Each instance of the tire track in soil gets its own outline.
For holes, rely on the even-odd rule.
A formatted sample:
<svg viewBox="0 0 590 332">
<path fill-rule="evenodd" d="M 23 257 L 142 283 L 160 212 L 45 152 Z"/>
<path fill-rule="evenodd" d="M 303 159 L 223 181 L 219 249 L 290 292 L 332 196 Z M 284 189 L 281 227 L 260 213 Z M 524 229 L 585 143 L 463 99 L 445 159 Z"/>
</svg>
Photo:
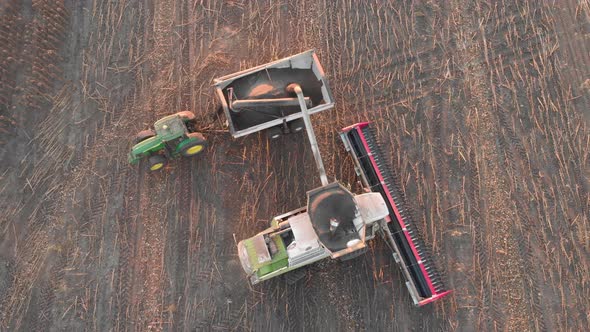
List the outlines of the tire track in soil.
<svg viewBox="0 0 590 332">
<path fill-rule="evenodd" d="M 104 270 L 92 271 L 92 273 L 111 276 L 110 280 L 96 280 L 96 290 L 93 301 L 87 311 L 95 313 L 92 320 L 88 318 L 86 325 L 86 330 L 101 330 L 112 329 L 116 317 L 113 313 L 113 305 L 116 306 L 116 301 L 113 301 L 116 290 L 114 282 L 113 284 L 116 267 L 114 268 L 107 262 L 103 262 L 104 266 L 109 266 L 107 274 Z M 127 172 L 120 170 L 122 163 L 115 162 L 115 172 L 111 177 L 107 186 L 104 197 L 111 200 L 107 202 L 102 200 L 97 204 L 95 200 L 91 200 L 91 209 L 90 224 L 100 225 L 103 231 L 99 233 L 103 237 L 112 235 L 111 230 L 116 230 L 117 226 L 117 215 L 112 205 L 118 206 L 116 201 L 123 200 L 125 196 L 122 195 L 124 188 L 124 178 Z M 117 245 L 118 235 L 107 244 L 106 242 L 100 245 L 102 257 L 106 257 L 106 261 L 108 261 L 110 256 L 117 256 Z M 98 208 L 95 206 L 103 206 L 103 208 Z"/>
<path fill-rule="evenodd" d="M 588 3 L 583 4 L 572 1 L 564 1 L 559 4 L 545 7 L 554 19 L 548 24 L 555 35 L 556 45 L 566 45 L 557 49 L 556 56 L 549 58 L 549 71 L 552 75 L 541 80 L 541 86 L 545 86 L 549 94 L 559 107 L 559 113 L 545 105 L 545 122 L 558 129 L 547 132 L 546 140 L 539 145 L 548 152 L 546 167 L 552 177 L 548 184 L 542 190 L 543 201 L 553 209 L 554 218 L 547 218 L 558 234 L 554 238 L 568 262 L 563 264 L 567 280 L 559 282 L 561 302 L 567 302 L 569 308 L 563 308 L 562 320 L 558 324 L 558 328 L 564 328 L 572 320 L 580 322 L 580 326 L 588 325 L 588 306 L 579 304 L 587 303 L 588 288 L 587 283 L 589 249 L 588 245 L 578 245 L 584 242 L 584 236 L 588 234 L 588 216 L 590 216 L 588 170 L 588 156 L 584 148 L 587 142 L 579 142 L 587 136 L 587 126 L 584 126 L 583 117 L 588 121 L 588 112 L 582 111 L 588 108 L 590 98 L 589 71 L 588 35 L 587 28 L 590 24 Z"/>
<path fill-rule="evenodd" d="M 470 170 L 470 198 L 474 207 L 471 211 L 471 215 L 475 242 L 479 264 L 480 278 L 482 286 L 482 296 L 481 301 L 483 314 L 483 324 L 481 317 L 478 323 L 481 328 L 484 323 L 488 330 L 494 330 L 503 331 L 505 328 L 504 316 L 500 308 L 495 294 L 493 290 L 496 282 L 493 270 L 490 266 L 489 254 L 493 248 L 487 239 L 492 231 L 481 212 L 485 207 L 485 203 L 481 197 L 481 178 L 479 170 L 481 164 L 473 149 L 470 155 L 470 160 L 473 161 Z"/>
<path fill-rule="evenodd" d="M 145 330 L 159 330 L 163 328 L 163 314 L 164 306 L 162 302 L 164 298 L 163 293 L 163 287 L 168 284 L 163 281 L 164 245 L 167 233 L 166 220 L 162 205 L 168 191 L 169 185 L 169 174 L 165 172 L 154 173 L 146 171 L 146 176 L 142 184 L 143 194 L 140 200 L 140 212 L 137 231 L 139 238 L 138 246 L 136 250 L 137 262 L 134 293 L 136 300 L 133 304 L 133 315 L 137 328 Z"/>
<path fill-rule="evenodd" d="M 190 227 L 192 220 L 192 184 L 193 184 L 191 171 L 193 162 L 190 160 L 182 160 L 182 164 L 180 170 L 175 187 L 179 188 L 177 194 L 177 204 L 178 216 L 171 232 L 176 235 L 172 239 L 174 242 L 174 266 L 174 288 L 173 292 L 174 296 L 172 303 L 175 305 L 172 323 L 173 330 L 181 330 L 186 328 L 185 320 L 186 314 L 187 293 L 188 273 L 187 264 L 188 250 L 190 231 Z"/>
<path fill-rule="evenodd" d="M 305 317 L 305 313 L 301 309 L 304 303 L 298 303 L 295 301 L 291 302 L 287 300 L 286 307 L 286 323 L 288 327 L 288 331 L 301 331 L 305 330 L 305 325 L 301 323 L 301 317 Z M 301 293 L 302 287 L 299 285 L 294 285 L 287 288 L 287 299 L 305 298 L 305 295 Z M 304 288 L 308 289 L 310 288 L 307 284 Z"/>
<path fill-rule="evenodd" d="M 490 233 L 492 239 L 491 243 L 496 258 L 492 273 L 495 275 L 494 289 L 504 307 L 498 307 L 499 315 L 492 304 L 492 314 L 496 328 L 521 329 L 529 328 L 527 310 L 527 306 L 523 299 L 523 295 L 518 291 L 522 289 L 523 271 L 520 263 L 520 257 L 517 253 L 517 242 L 512 233 L 511 220 L 515 220 L 515 212 L 505 194 L 509 192 L 509 184 L 502 166 L 501 152 L 493 143 L 501 133 L 491 124 L 495 122 L 494 110 L 497 108 L 491 90 L 493 85 L 488 87 L 484 80 L 489 77 L 488 71 L 493 69 L 488 64 L 486 72 L 486 63 L 489 64 L 488 49 L 489 45 L 483 28 L 482 21 L 477 22 L 472 13 L 478 13 L 479 17 L 489 17 L 484 8 L 489 8 L 477 3 L 465 3 L 460 1 L 453 4 L 458 14 L 463 36 L 476 36 L 476 38 L 464 41 L 467 46 L 463 61 L 467 65 L 465 75 L 473 106 L 476 110 L 476 115 L 477 122 L 471 124 L 471 132 L 476 133 L 476 142 L 480 147 L 483 163 L 482 189 L 487 198 L 485 208 L 482 212 L 486 220 L 496 220 L 494 231 Z M 491 294 L 495 298 L 495 291 Z M 503 322 L 505 316 L 507 321 Z"/>
<path fill-rule="evenodd" d="M 590 22 L 590 6 L 587 1 L 566 0 L 553 5 L 548 9 L 556 19 L 552 22 L 555 28 L 560 46 L 565 44 L 564 48 L 560 47 L 558 51 L 562 55 L 560 58 L 564 60 L 566 65 L 563 70 L 566 77 L 571 79 L 571 88 L 575 94 L 574 102 L 578 111 L 584 115 L 587 121 L 590 120 L 590 116 L 589 112 L 583 112 L 590 104 L 590 45 L 587 41 L 588 37 Z M 589 185 L 586 181 L 586 189 Z"/>
<path fill-rule="evenodd" d="M 533 254 L 533 250 L 538 251 L 538 249 L 532 249 L 530 237 L 534 237 L 533 243 L 540 243 L 541 239 L 537 232 L 537 228 L 533 228 L 527 211 L 529 210 L 523 200 L 525 195 L 518 179 L 521 178 L 525 181 L 524 173 L 528 174 L 531 167 L 526 151 L 522 143 L 514 131 L 506 110 L 511 109 L 511 105 L 506 103 L 508 91 L 497 82 L 503 81 L 499 75 L 509 66 L 513 63 L 512 59 L 520 59 L 523 64 L 541 54 L 541 35 L 530 44 L 527 39 L 520 43 L 503 47 L 494 46 L 495 39 L 490 40 L 489 52 L 485 55 L 495 59 L 502 59 L 501 55 L 506 57 L 506 63 L 494 62 L 496 77 L 490 77 L 492 85 L 493 100 L 497 101 L 496 91 L 499 91 L 499 102 L 496 106 L 498 123 L 500 128 L 498 141 L 500 149 L 504 152 L 506 169 L 506 176 L 510 178 L 511 193 L 517 217 L 521 220 L 521 223 L 514 223 L 512 232 L 515 237 L 522 264 L 525 270 L 529 272 L 523 279 L 527 300 L 533 319 L 535 329 L 543 331 L 547 329 L 547 320 L 544 315 L 548 307 L 540 301 L 540 287 L 542 271 L 539 270 L 540 262 Z M 524 30 L 530 29 L 522 15 L 516 17 L 516 22 L 512 22 L 516 27 L 520 27 Z M 497 49 L 504 50 L 500 56 L 496 54 Z M 515 77 L 508 76 L 507 80 L 515 81 Z M 526 52 L 522 52 L 522 46 L 526 46 Z M 532 15 L 538 15 L 537 9 Z M 511 32 L 516 31 L 515 27 Z"/>
<path fill-rule="evenodd" d="M 530 47 L 530 54 L 525 56 L 522 52 L 515 53 L 510 59 L 518 58 L 524 63 L 534 57 L 543 65 L 543 71 L 549 69 L 549 73 L 541 73 L 531 67 L 526 73 L 532 78 L 524 77 L 532 82 L 524 92 L 504 82 L 517 82 L 520 77 L 515 77 L 512 70 L 506 73 L 501 68 L 495 68 L 496 77 L 490 78 L 495 83 L 499 101 L 498 122 L 501 128 L 500 145 L 504 152 L 508 173 L 512 182 L 511 195 L 516 207 L 517 215 L 522 223 L 514 225 L 514 231 L 518 244 L 523 266 L 530 272 L 525 281 L 535 328 L 539 330 L 552 330 L 556 328 L 552 319 L 550 306 L 554 300 L 544 291 L 553 287 L 543 281 L 542 256 L 543 251 L 539 244 L 544 243 L 543 228 L 533 224 L 533 220 L 543 220 L 543 216 L 538 213 L 533 216 L 529 204 L 524 201 L 531 189 L 540 185 L 546 193 L 544 199 L 550 199 L 549 206 L 555 206 L 558 202 L 554 195 L 549 191 L 539 175 L 539 167 L 534 163 L 536 158 L 529 159 L 523 143 L 519 137 L 524 136 L 512 122 L 513 116 L 508 110 L 515 108 L 520 113 L 522 107 L 530 109 L 533 105 L 522 102 L 520 97 L 523 93 L 539 95 L 544 91 L 539 91 L 545 84 L 550 90 L 547 95 L 557 104 L 561 104 L 562 95 L 557 88 L 561 86 L 558 73 L 553 70 L 560 67 L 555 64 L 555 57 L 544 53 L 544 46 L 534 42 Z M 552 227 L 558 230 L 559 237 L 549 237 L 554 241 L 560 242 L 572 256 L 574 262 L 582 262 L 577 247 L 573 247 L 569 241 L 563 241 L 570 236 L 570 231 L 563 221 L 563 215 L 548 221 L 557 224 Z M 540 28 L 530 23 L 527 27 L 538 35 L 537 40 L 554 40 L 553 33 L 545 24 Z M 552 153 L 547 167 L 553 168 L 550 174 L 560 173 L 558 161 L 551 157 L 560 154 L 551 143 L 548 148 Z M 550 135 L 560 131 L 568 131 L 568 113 L 564 112 L 565 119 L 555 119 L 556 126 Z M 539 17 L 547 7 L 542 6 L 535 10 L 533 23 L 539 22 Z M 516 25 L 524 26 L 523 20 L 521 16 Z M 564 194 L 568 191 L 566 183 L 561 190 Z M 533 149 L 538 142 L 531 142 Z M 490 50 L 492 57 L 495 49 Z M 551 184 L 557 186 L 557 180 Z M 580 311 L 581 318 L 585 315 Z M 541 297 L 542 291 L 546 295 Z"/>
<path fill-rule="evenodd" d="M 20 330 L 43 331 L 51 326 L 52 308 L 55 298 L 55 290 L 58 284 L 63 278 L 63 268 L 65 264 L 65 255 L 57 255 L 55 251 L 47 251 L 46 255 L 39 264 L 40 268 L 33 282 L 37 286 L 32 286 L 30 292 L 30 297 L 22 317 L 22 322 L 18 322 L 16 329 Z"/>
<path fill-rule="evenodd" d="M 51 268 L 48 280 L 45 281 L 45 286 L 41 288 L 39 301 L 37 309 L 37 318 L 33 320 L 33 324 L 32 331 L 45 331 L 51 328 L 53 321 L 54 304 L 56 297 L 56 291 L 63 281 L 67 261 L 68 251 L 61 253 L 57 259 L 58 261 Z"/>
<path fill-rule="evenodd" d="M 52 219 L 55 214 L 56 206 L 56 199 L 54 194 L 46 194 L 45 202 L 39 205 L 32 213 L 29 219 L 31 223 L 28 231 L 23 243 L 30 244 L 18 249 L 14 259 L 14 263 L 9 272 L 11 272 L 11 288 L 6 290 L 4 296 L 0 301 L 0 328 L 5 328 L 12 330 L 23 328 L 27 328 L 29 323 L 35 324 L 31 322 L 25 318 L 30 317 L 34 320 L 37 316 L 37 301 L 35 283 L 42 276 L 42 272 L 50 267 L 47 263 L 47 257 L 52 254 L 46 249 L 51 238 L 50 231 L 47 229 L 51 224 Z M 28 301 L 26 306 L 23 306 L 23 301 Z M 23 294 L 28 294 L 29 298 L 23 297 Z"/>
<path fill-rule="evenodd" d="M 477 269 L 478 265 L 473 258 L 477 252 L 483 252 L 483 242 L 479 242 L 479 247 L 472 237 L 474 231 L 481 238 L 480 220 L 475 220 L 478 226 L 469 226 L 468 222 L 473 222 L 473 219 L 461 220 L 466 207 L 460 207 L 465 200 L 460 194 L 465 177 L 474 179 L 466 162 L 461 162 L 459 147 L 465 146 L 465 141 L 461 138 L 466 136 L 466 128 L 460 123 L 465 110 L 462 105 L 453 105 L 451 97 L 454 91 L 460 90 L 457 81 L 453 81 L 442 86 L 440 91 L 432 93 L 432 97 L 425 97 L 431 110 L 431 118 L 428 122 L 433 123 L 431 131 L 431 157 L 434 161 L 433 169 L 434 175 L 434 201 L 426 204 L 433 207 L 433 212 L 426 214 L 433 224 L 441 224 L 443 238 L 452 239 L 452 244 L 444 239 L 440 245 L 442 254 L 434 256 L 431 247 L 427 244 L 427 250 L 441 274 L 444 283 L 448 289 L 454 289 L 457 294 L 455 299 L 461 299 L 459 303 L 453 303 L 457 311 L 446 314 L 455 317 L 455 324 L 462 321 L 465 329 L 477 329 L 478 322 L 476 317 L 480 316 L 484 308 L 478 307 L 478 301 L 468 294 L 478 294 L 477 286 L 473 281 L 473 274 Z M 427 243 L 438 242 L 435 231 L 428 237 L 422 236 Z M 479 211 L 479 192 L 470 191 L 471 199 L 477 199 L 477 211 Z M 455 272 L 450 277 L 446 272 L 449 268 Z M 453 279 L 453 284 L 449 285 L 449 278 Z M 479 191 L 479 182 L 475 183 L 469 182 L 476 185 Z M 454 71 L 450 76 L 459 76 Z M 434 239 L 427 242 L 427 238 Z M 490 283 L 487 289 L 491 289 Z M 478 308 L 479 312 L 474 309 Z"/>
<path fill-rule="evenodd" d="M 75 250 L 86 254 L 87 260 L 86 259 L 78 265 L 69 265 L 68 258 L 70 253 L 66 253 L 62 269 L 68 270 L 66 282 L 62 286 L 62 291 L 59 295 L 58 300 L 64 301 L 64 293 L 71 291 L 68 298 L 75 296 L 81 299 L 88 299 L 83 313 L 77 310 L 72 313 L 72 317 L 81 314 L 94 313 L 91 317 L 95 318 L 94 314 L 97 309 L 97 299 L 88 293 L 81 294 L 79 285 L 85 284 L 84 289 L 90 289 L 94 284 L 97 290 L 101 281 L 97 280 L 95 271 L 90 272 L 92 264 L 86 263 L 89 261 L 96 263 L 92 254 L 91 248 L 96 244 L 94 242 L 99 236 L 90 236 L 83 238 L 87 234 L 96 234 L 96 227 L 101 227 L 103 222 L 103 217 L 107 208 L 107 199 L 113 194 L 112 185 L 117 184 L 116 177 L 122 173 L 116 173 L 108 180 L 104 189 L 102 178 L 97 177 L 92 179 L 88 178 L 81 181 L 88 181 L 84 186 L 87 192 L 97 193 L 94 195 L 87 195 L 81 203 L 82 212 L 80 217 L 75 216 L 75 212 L 70 212 L 74 221 L 78 225 L 75 228 L 75 234 L 73 238 L 61 239 L 68 251 Z M 78 163 L 88 162 L 88 155 L 92 155 L 97 150 L 88 149 L 91 151 L 85 151 L 83 155 L 78 157 Z M 84 322 L 87 329 L 96 329 L 96 321 L 93 319 L 88 319 Z M 89 275 L 84 281 L 77 279 L 75 275 Z M 72 198 L 71 205 L 77 205 L 79 202 L 75 202 L 75 198 Z M 74 197 L 78 192 L 68 195 Z M 96 170 L 96 164 L 91 166 Z M 76 255 L 80 254 L 76 251 Z M 94 301 L 90 301 L 93 297 Z"/>
<path fill-rule="evenodd" d="M 136 256 L 137 243 L 140 238 L 137 228 L 137 217 L 140 212 L 140 190 L 142 186 L 143 171 L 139 171 L 139 175 L 135 168 L 129 167 L 125 169 L 125 182 L 123 190 L 125 201 L 122 212 L 117 219 L 119 226 L 119 262 L 117 270 L 117 277 L 118 292 L 116 298 L 113 317 L 116 317 L 114 327 L 116 331 L 127 330 L 133 327 L 134 318 L 131 314 L 131 306 L 134 300 L 134 287 L 136 274 L 134 260 Z"/>
<path fill-rule="evenodd" d="M 516 239 L 518 245 L 518 249 L 525 271 L 529 272 L 524 279 L 524 286 L 529 288 L 525 290 L 530 302 L 530 309 L 533 314 L 534 324 L 535 329 L 539 331 L 547 331 L 546 325 L 547 320 L 545 317 L 546 306 L 541 302 L 540 293 L 540 288 L 542 271 L 538 270 L 542 263 L 538 259 L 534 257 L 530 237 L 534 237 L 533 243 L 540 243 L 542 238 L 538 234 L 537 228 L 533 227 L 527 212 L 529 210 L 523 199 L 525 194 L 520 186 L 519 178 L 526 180 L 523 170 L 530 169 L 529 162 L 521 141 L 515 134 L 510 123 L 508 121 L 507 107 L 503 106 L 504 96 L 500 96 L 496 114 L 500 130 L 499 144 L 504 153 L 507 173 L 506 175 L 511 178 L 511 197 L 514 203 L 516 214 L 521 222 L 513 224 L 512 231 Z M 502 87 L 497 87 L 498 91 L 502 91 Z"/>
<path fill-rule="evenodd" d="M 529 287 L 528 294 L 532 308 L 535 330 L 540 331 L 552 331 L 554 328 L 551 323 L 547 324 L 546 313 L 547 307 L 542 301 L 541 297 L 540 280 L 541 272 L 538 267 L 540 266 L 538 260 L 534 257 L 533 252 L 532 243 L 539 243 L 537 237 L 531 236 L 532 232 L 531 222 L 525 212 L 526 207 L 523 205 L 521 193 L 512 195 L 515 202 L 518 216 L 522 220 L 525 227 L 521 228 L 514 225 L 514 233 L 516 234 L 520 254 L 523 259 L 523 263 L 526 269 L 532 276 L 525 280 L 525 285 Z M 546 328 L 548 324 L 551 328 Z M 534 239 L 531 241 L 531 237 Z"/>
<path fill-rule="evenodd" d="M 496 284 L 493 268 L 489 267 L 488 253 L 493 249 L 486 239 L 494 231 L 489 229 L 485 219 L 486 214 L 482 215 L 486 205 L 480 199 L 481 179 L 479 169 L 481 164 L 478 157 L 472 149 L 470 156 L 472 164 L 470 168 L 470 181 L 471 185 L 470 192 L 470 199 L 475 208 L 470 214 L 474 227 L 474 238 L 477 250 L 480 269 L 480 276 L 482 284 L 482 296 L 481 301 L 483 309 L 492 320 L 484 319 L 488 330 L 504 330 L 506 322 L 504 320 L 505 315 L 500 308 L 493 289 Z M 508 48 L 504 55 L 509 54 L 514 55 L 512 49 Z M 521 17 L 515 14 L 509 18 Z M 479 144 L 475 141 L 471 146 L 476 146 Z M 480 59 L 480 64 L 484 64 L 483 59 Z M 480 318 L 479 324 L 483 324 Z M 502 63 L 498 66 L 505 66 Z M 490 28 L 487 24 L 485 28 Z M 492 100 L 489 96 L 487 100 Z M 501 59 L 500 57 L 496 58 L 492 59 Z"/>
<path fill-rule="evenodd" d="M 475 247 L 476 257 L 482 291 L 481 300 L 481 309 L 483 320 L 481 317 L 478 321 L 478 329 L 482 330 L 484 323 L 490 331 L 495 329 L 503 330 L 503 322 L 501 318 L 501 313 L 493 300 L 492 288 L 494 283 L 489 264 L 488 256 L 489 246 L 486 242 L 487 234 L 486 224 L 481 217 L 482 204 L 480 192 L 480 181 L 479 166 L 476 154 L 472 148 L 469 155 L 468 179 L 470 208 L 469 210 Z M 488 321 L 487 316 L 493 319 Z"/>
</svg>

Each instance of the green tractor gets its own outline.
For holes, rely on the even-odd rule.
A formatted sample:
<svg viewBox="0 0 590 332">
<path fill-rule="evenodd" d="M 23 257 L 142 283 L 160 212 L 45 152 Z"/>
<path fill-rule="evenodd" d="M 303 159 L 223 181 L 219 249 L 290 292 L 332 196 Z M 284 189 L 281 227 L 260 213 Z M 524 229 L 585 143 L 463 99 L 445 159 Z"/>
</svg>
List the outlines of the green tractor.
<svg viewBox="0 0 590 332">
<path fill-rule="evenodd" d="M 167 163 L 168 159 L 181 155 L 185 157 L 192 157 L 202 152 L 206 146 L 206 141 L 203 135 L 195 131 L 195 116 L 192 112 L 184 111 L 171 115 L 167 116 L 157 121 L 154 125 L 154 130 L 150 129 L 139 132 L 135 137 L 134 144 L 128 156 L 128 161 L 132 164 L 137 164 L 141 159 L 148 158 L 148 170 L 155 171 L 162 169 Z"/>
</svg>

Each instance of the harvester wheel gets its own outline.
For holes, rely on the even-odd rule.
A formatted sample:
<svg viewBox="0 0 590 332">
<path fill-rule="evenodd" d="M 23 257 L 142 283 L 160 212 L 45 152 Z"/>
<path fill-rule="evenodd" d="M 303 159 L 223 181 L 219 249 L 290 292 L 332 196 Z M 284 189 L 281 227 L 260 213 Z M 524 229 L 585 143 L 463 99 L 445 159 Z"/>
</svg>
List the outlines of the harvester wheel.
<svg viewBox="0 0 590 332">
<path fill-rule="evenodd" d="M 163 168 L 167 163 L 167 159 L 165 156 L 161 155 L 153 155 L 149 157 L 148 162 L 148 166 L 150 171 L 157 171 Z"/>
<path fill-rule="evenodd" d="M 304 278 L 306 274 L 306 269 L 307 268 L 303 267 L 283 274 L 283 278 L 289 286 L 290 285 L 294 285 Z"/>
<path fill-rule="evenodd" d="M 350 253 L 344 255 L 339 257 L 338 259 L 342 262 L 346 261 L 351 260 L 358 257 L 362 255 L 366 252 L 368 248 L 366 247 L 363 248 Z"/>
<path fill-rule="evenodd" d="M 272 127 L 268 129 L 267 130 L 267 135 L 270 140 L 275 140 L 277 139 L 283 134 L 282 129 L 281 127 Z"/>
<path fill-rule="evenodd" d="M 156 134 L 153 130 L 149 129 L 148 130 L 144 130 L 135 135 L 134 140 L 134 144 L 137 144 L 143 141 L 156 135 Z"/>
<path fill-rule="evenodd" d="M 289 123 L 289 128 L 291 133 L 297 133 L 302 132 L 305 128 L 305 124 L 303 120 L 301 119 L 297 119 L 292 121 Z"/>
<path fill-rule="evenodd" d="M 206 140 L 201 133 L 189 133 L 188 135 L 189 139 L 195 139 L 188 143 L 181 148 L 180 152 L 183 156 L 187 157 L 191 157 L 200 153 L 201 153 L 206 146 Z"/>
</svg>

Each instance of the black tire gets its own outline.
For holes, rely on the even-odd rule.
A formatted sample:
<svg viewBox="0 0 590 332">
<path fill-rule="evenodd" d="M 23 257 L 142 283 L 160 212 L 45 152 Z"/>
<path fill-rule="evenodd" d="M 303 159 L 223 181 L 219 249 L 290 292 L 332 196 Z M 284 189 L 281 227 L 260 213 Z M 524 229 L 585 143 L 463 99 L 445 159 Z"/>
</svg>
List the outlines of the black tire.
<svg viewBox="0 0 590 332">
<path fill-rule="evenodd" d="M 195 124 L 196 120 L 195 113 L 194 113 L 190 111 L 184 111 L 176 113 L 182 120 L 185 123 Z"/>
<path fill-rule="evenodd" d="M 156 134 L 153 130 L 149 129 L 148 130 L 144 130 L 135 135 L 134 140 L 133 139 L 134 144 L 137 144 L 147 139 L 155 136 Z"/>
<path fill-rule="evenodd" d="M 192 133 L 196 131 L 196 119 L 195 114 L 189 111 L 183 111 L 181 112 L 176 113 L 181 119 L 184 122 L 187 129 L 189 133 Z"/>
<path fill-rule="evenodd" d="M 339 261 L 343 262 L 351 260 L 356 258 L 364 254 L 368 249 L 369 248 L 365 247 L 363 248 L 358 250 L 344 255 L 339 257 Z"/>
<path fill-rule="evenodd" d="M 297 119 L 292 121 L 288 124 L 290 132 L 293 133 L 299 133 L 304 131 L 305 129 L 305 124 L 303 120 L 304 119 Z"/>
<path fill-rule="evenodd" d="M 158 155 L 153 155 L 148 158 L 148 170 L 151 171 L 156 171 L 160 170 L 165 167 L 168 161 L 166 157 L 162 155 L 156 154 Z"/>
<path fill-rule="evenodd" d="M 187 111 L 184 111 L 176 113 L 184 122 L 194 122 L 196 118 L 193 112 Z"/>
<path fill-rule="evenodd" d="M 295 270 L 283 274 L 283 278 L 288 285 L 294 285 L 301 281 L 306 275 L 307 270 L 304 266 Z"/>
<path fill-rule="evenodd" d="M 192 157 L 196 155 L 201 153 L 207 146 L 207 142 L 204 136 L 200 133 L 190 133 L 187 135 L 189 139 L 193 139 L 195 140 L 183 146 L 180 151 L 181 155 L 185 157 Z"/>
<path fill-rule="evenodd" d="M 275 140 L 279 138 L 280 138 L 283 133 L 282 128 L 280 127 L 272 127 L 268 129 L 267 129 L 266 133 L 268 138 L 271 140 Z"/>
</svg>

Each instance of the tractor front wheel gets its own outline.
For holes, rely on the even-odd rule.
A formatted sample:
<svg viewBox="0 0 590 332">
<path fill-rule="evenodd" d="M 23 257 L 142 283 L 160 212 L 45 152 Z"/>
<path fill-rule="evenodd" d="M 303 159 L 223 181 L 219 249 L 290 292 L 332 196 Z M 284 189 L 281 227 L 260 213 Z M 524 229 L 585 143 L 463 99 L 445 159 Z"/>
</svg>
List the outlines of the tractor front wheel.
<svg viewBox="0 0 590 332">
<path fill-rule="evenodd" d="M 144 130 L 135 135 L 134 140 L 134 144 L 137 144 L 147 139 L 155 136 L 156 134 L 153 130 L 149 129 L 148 130 Z"/>
<path fill-rule="evenodd" d="M 186 144 L 181 148 L 180 152 L 183 156 L 187 157 L 191 157 L 201 153 L 206 146 L 206 140 L 202 134 L 198 133 L 189 133 L 188 135 L 189 139 L 193 139 L 192 141 Z"/>
<path fill-rule="evenodd" d="M 150 171 L 157 171 L 161 169 L 166 165 L 168 160 L 165 156 L 161 155 L 153 155 L 149 157 L 148 162 L 148 167 Z"/>
</svg>

